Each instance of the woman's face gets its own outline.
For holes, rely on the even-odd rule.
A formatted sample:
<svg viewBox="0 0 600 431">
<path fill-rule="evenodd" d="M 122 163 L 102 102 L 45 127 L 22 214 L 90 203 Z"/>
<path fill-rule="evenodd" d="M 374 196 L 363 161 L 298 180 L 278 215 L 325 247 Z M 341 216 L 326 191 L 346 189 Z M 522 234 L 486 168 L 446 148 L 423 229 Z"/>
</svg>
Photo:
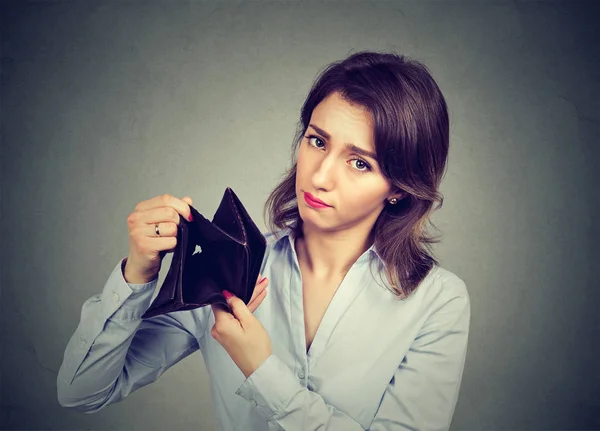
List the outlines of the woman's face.
<svg viewBox="0 0 600 431">
<path fill-rule="evenodd" d="M 309 125 L 299 146 L 297 158 L 296 190 L 299 212 L 305 227 L 326 231 L 337 231 L 360 227 L 370 230 L 386 203 L 386 199 L 391 197 L 391 184 L 383 175 L 374 157 L 375 149 L 372 122 L 370 113 L 360 106 L 352 106 L 337 93 L 332 93 L 314 108 Z M 308 194 L 323 201 L 329 206 L 318 209 L 306 202 L 305 197 Z"/>
</svg>

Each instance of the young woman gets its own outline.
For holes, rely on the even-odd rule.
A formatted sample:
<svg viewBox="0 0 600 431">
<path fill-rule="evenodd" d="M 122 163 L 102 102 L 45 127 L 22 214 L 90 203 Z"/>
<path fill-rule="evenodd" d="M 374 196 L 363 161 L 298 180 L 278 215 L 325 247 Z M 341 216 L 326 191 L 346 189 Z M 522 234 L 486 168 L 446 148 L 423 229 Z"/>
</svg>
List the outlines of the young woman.
<svg viewBox="0 0 600 431">
<path fill-rule="evenodd" d="M 115 267 L 102 292 L 84 302 L 79 326 L 68 344 L 58 378 L 58 397 L 62 406 L 93 413 L 154 381 L 175 363 L 200 349 L 208 371 L 218 425 L 225 430 L 448 430 L 459 393 L 467 347 L 470 313 L 469 297 L 463 280 L 440 266 L 427 249 L 436 240 L 425 231 L 435 203 L 443 203 L 438 189 L 446 167 L 449 142 L 449 122 L 445 99 L 424 65 L 395 54 L 361 52 L 328 66 L 316 80 L 303 106 L 293 153 L 292 168 L 266 201 L 272 230 L 266 234 L 267 248 L 254 295 L 249 305 L 225 292 L 232 312 L 214 306 L 162 315 L 142 321 L 140 317 L 150 305 L 163 255 L 175 247 L 179 215 L 189 219 L 191 199 L 164 195 L 139 203 L 129 218 L 130 254 Z"/>
</svg>

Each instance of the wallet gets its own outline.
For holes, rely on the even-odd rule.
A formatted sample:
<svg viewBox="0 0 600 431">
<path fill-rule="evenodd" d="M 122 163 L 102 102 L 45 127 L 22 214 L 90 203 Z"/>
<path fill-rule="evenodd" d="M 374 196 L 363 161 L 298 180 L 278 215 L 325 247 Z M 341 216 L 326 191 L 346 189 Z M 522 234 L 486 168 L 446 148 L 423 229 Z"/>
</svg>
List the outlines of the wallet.
<svg viewBox="0 0 600 431">
<path fill-rule="evenodd" d="M 221 290 L 228 290 L 248 304 L 253 294 L 266 248 L 266 240 L 232 189 L 227 187 L 219 206 L 211 222 L 190 205 L 193 221 L 188 221 L 180 215 L 180 222 L 178 226 L 177 241 L 171 265 L 156 297 L 143 315 L 143 319 L 171 312 L 194 309 L 211 304 L 223 303 L 227 308 L 227 302 Z"/>
</svg>

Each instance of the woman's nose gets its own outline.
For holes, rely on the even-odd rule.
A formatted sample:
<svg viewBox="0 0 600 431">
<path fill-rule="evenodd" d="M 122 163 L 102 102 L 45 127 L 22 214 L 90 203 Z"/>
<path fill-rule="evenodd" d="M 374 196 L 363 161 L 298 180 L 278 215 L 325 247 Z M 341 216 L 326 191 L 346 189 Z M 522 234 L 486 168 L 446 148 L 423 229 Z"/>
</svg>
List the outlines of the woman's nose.
<svg viewBox="0 0 600 431">
<path fill-rule="evenodd" d="M 317 169 L 313 175 L 313 185 L 315 188 L 326 189 L 330 189 L 335 182 L 336 171 L 336 167 L 334 157 L 328 155 L 323 158 L 318 165 Z"/>
</svg>

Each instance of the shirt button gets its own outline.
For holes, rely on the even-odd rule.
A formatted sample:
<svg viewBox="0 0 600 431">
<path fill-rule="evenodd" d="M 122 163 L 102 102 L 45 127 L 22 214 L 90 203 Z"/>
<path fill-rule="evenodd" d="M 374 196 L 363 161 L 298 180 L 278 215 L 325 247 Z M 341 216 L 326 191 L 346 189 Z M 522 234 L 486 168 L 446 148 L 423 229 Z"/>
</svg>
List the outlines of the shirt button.
<svg viewBox="0 0 600 431">
<path fill-rule="evenodd" d="M 300 379 L 304 379 L 305 375 L 304 371 L 302 370 L 304 369 L 300 369 L 299 373 L 298 371 L 298 376 Z"/>
<path fill-rule="evenodd" d="M 251 403 L 254 404 L 252 405 L 256 407 L 258 405 L 256 401 L 253 399 L 251 399 Z"/>
<path fill-rule="evenodd" d="M 118 302 L 119 300 L 119 295 L 115 292 L 113 292 L 113 298 L 114 302 Z"/>
</svg>

